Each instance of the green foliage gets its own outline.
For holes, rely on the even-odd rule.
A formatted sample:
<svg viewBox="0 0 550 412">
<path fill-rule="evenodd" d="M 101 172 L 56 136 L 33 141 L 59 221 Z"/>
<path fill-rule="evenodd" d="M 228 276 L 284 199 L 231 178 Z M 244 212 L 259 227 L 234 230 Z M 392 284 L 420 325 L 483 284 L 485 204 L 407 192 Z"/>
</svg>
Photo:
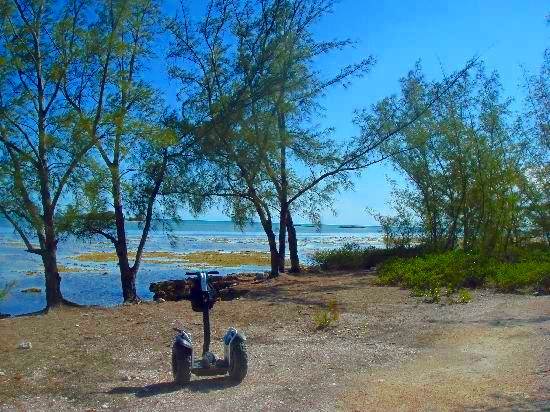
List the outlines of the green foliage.
<svg viewBox="0 0 550 412">
<path fill-rule="evenodd" d="M 484 278 L 478 273 L 479 265 L 479 257 L 462 251 L 453 251 L 444 253 L 432 254 L 422 257 L 410 259 L 393 259 L 382 266 L 380 272 L 379 283 L 385 285 L 399 285 L 409 288 L 418 288 L 422 290 L 430 290 L 436 287 L 450 287 L 454 289 L 462 286 L 475 287 L 482 284 Z"/>
<path fill-rule="evenodd" d="M 314 314 L 313 319 L 316 325 L 316 328 L 319 330 L 329 327 L 332 322 L 332 319 L 329 311 L 324 309 L 318 311 Z"/>
<path fill-rule="evenodd" d="M 434 287 L 434 288 L 429 290 L 428 293 L 427 298 L 428 296 L 431 300 L 431 302 L 436 304 L 440 303 L 441 299 L 441 291 L 439 287 Z"/>
<path fill-rule="evenodd" d="M 392 97 L 381 100 L 373 109 L 373 114 L 359 116 L 358 121 L 366 136 L 380 130 L 391 130 L 408 121 L 414 114 L 423 109 L 427 112 L 422 119 L 401 130 L 398 135 L 380 145 L 381 155 L 389 157 L 396 169 L 406 177 L 406 183 L 394 188 L 394 203 L 398 217 L 378 219 L 385 229 L 387 242 L 407 241 L 407 234 L 392 233 L 401 226 L 410 227 L 410 223 L 418 220 L 424 242 L 435 248 L 450 250 L 456 248 L 488 254 L 504 250 L 512 244 L 517 243 L 525 226 L 525 216 L 523 188 L 527 179 L 525 164 L 526 152 L 520 138 L 525 132 L 522 123 L 512 118 L 509 108 L 510 102 L 502 97 L 498 73 L 487 73 L 480 64 L 473 73 L 467 73 L 442 97 L 429 107 L 441 87 L 436 83 L 427 81 L 418 64 L 402 81 L 401 98 Z"/>
<path fill-rule="evenodd" d="M 387 216 L 374 212 L 370 212 L 378 222 L 381 227 L 384 234 L 384 241 L 386 248 L 409 248 L 413 243 L 414 237 L 419 235 L 418 225 L 414 220 L 413 216 L 405 209 L 397 206 L 397 214 L 394 216 Z"/>
<path fill-rule="evenodd" d="M 499 265 L 496 269 L 492 279 L 496 287 L 500 290 L 506 292 L 510 292 L 519 291 L 523 289 L 532 288 L 542 293 L 550 293 L 550 262 L 531 261 L 529 262 L 507 263 Z"/>
<path fill-rule="evenodd" d="M 458 297 L 457 302 L 460 303 L 468 303 L 472 301 L 472 296 L 469 290 L 464 288 L 461 288 L 458 292 Z"/>
<path fill-rule="evenodd" d="M 427 291 L 434 291 L 443 287 L 447 287 L 447 296 L 452 295 L 455 290 L 459 289 L 459 303 L 468 298 L 466 288 L 482 286 L 493 286 L 501 291 L 508 292 L 527 290 L 535 290 L 541 293 L 550 293 L 550 252 L 538 250 L 533 251 L 516 249 L 513 255 L 509 254 L 490 258 L 477 254 L 460 251 L 454 251 L 428 255 L 409 259 L 403 258 L 397 258 L 387 262 L 382 265 L 377 283 L 381 285 L 402 286 L 411 289 L 412 296 L 425 296 Z"/>
<path fill-rule="evenodd" d="M 368 269 L 377 265 L 393 257 L 409 257 L 421 255 L 424 252 L 422 247 L 406 248 L 379 249 L 372 247 L 362 247 L 355 243 L 346 243 L 341 248 L 314 252 L 311 257 L 314 263 L 318 265 L 325 270 L 345 270 Z"/>
<path fill-rule="evenodd" d="M 437 304 L 441 302 L 441 289 L 437 287 L 429 289 L 423 289 L 418 287 L 414 287 L 411 291 L 411 296 L 414 297 L 425 298 L 422 300 L 426 303 L 433 303 Z"/>
<path fill-rule="evenodd" d="M 337 301 L 333 300 L 327 303 L 326 308 L 320 309 L 314 314 L 313 319 L 318 330 L 325 329 L 332 325 L 334 322 L 338 321 L 340 317 L 340 313 Z"/>
</svg>

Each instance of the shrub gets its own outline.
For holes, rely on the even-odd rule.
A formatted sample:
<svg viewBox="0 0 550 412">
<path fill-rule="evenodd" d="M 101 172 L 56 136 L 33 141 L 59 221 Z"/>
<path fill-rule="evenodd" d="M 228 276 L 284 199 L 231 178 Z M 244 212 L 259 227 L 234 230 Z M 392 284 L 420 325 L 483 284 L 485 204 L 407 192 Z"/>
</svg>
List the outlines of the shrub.
<svg viewBox="0 0 550 412">
<path fill-rule="evenodd" d="M 423 247 L 407 248 L 379 249 L 372 247 L 368 247 L 364 248 L 355 243 L 346 243 L 341 248 L 315 252 L 312 256 L 312 260 L 324 270 L 345 270 L 368 269 L 373 267 L 391 258 L 400 257 L 409 257 L 418 256 L 424 253 Z"/>
<path fill-rule="evenodd" d="M 513 292 L 532 287 L 536 290 L 542 293 L 550 293 L 550 262 L 542 262 L 530 261 L 528 262 L 522 262 L 513 264 L 509 263 L 504 263 L 498 267 L 495 274 L 492 279 L 497 289 L 506 292 Z"/>
<path fill-rule="evenodd" d="M 340 316 L 340 312 L 338 307 L 338 303 L 334 300 L 328 303 L 326 308 L 321 309 L 314 314 L 313 319 L 315 323 L 318 330 L 327 328 L 334 322 L 338 321 Z"/>
<path fill-rule="evenodd" d="M 484 262 L 472 255 L 459 251 L 453 251 L 409 259 L 394 259 L 382 265 L 378 281 L 379 285 L 400 285 L 410 289 L 417 288 L 423 290 L 445 287 L 454 291 L 459 287 L 477 287 L 484 283 L 486 275 L 484 270 L 479 269 L 488 267 L 488 262 Z"/>
<path fill-rule="evenodd" d="M 537 249 L 532 251 L 525 249 L 517 249 L 512 252 L 495 257 L 484 257 L 479 254 L 460 251 L 453 251 L 427 255 L 410 259 L 397 258 L 387 261 L 381 266 L 377 283 L 381 285 L 402 286 L 411 289 L 413 296 L 437 288 L 447 287 L 447 296 L 451 296 L 456 289 L 473 288 L 484 285 L 493 285 L 499 290 L 506 292 L 512 292 L 527 289 L 534 289 L 541 293 L 550 293 L 550 252 Z"/>
<path fill-rule="evenodd" d="M 458 293 L 458 297 L 457 302 L 460 303 L 468 303 L 472 301 L 472 296 L 469 290 L 464 288 L 461 288 Z"/>
</svg>

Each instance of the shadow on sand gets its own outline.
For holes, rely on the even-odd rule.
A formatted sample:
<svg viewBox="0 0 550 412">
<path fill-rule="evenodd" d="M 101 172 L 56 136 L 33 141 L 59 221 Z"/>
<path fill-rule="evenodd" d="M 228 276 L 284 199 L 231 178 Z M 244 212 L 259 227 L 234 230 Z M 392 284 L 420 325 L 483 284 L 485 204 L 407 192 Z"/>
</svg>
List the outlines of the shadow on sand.
<svg viewBox="0 0 550 412">
<path fill-rule="evenodd" d="M 143 398 L 155 396 L 179 391 L 180 390 L 187 390 L 193 392 L 198 392 L 205 393 L 222 390 L 238 385 L 238 383 L 232 381 L 226 377 L 216 377 L 190 381 L 192 382 L 184 386 L 175 384 L 174 382 L 164 382 L 143 386 L 116 387 L 107 392 L 109 394 L 132 394 L 139 398 Z"/>
</svg>

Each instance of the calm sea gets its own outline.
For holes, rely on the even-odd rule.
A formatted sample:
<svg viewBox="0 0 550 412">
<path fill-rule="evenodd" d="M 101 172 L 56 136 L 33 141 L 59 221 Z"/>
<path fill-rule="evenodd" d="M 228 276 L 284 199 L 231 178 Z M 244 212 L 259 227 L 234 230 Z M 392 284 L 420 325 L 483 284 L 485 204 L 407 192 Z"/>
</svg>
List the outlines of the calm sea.
<svg viewBox="0 0 550 412">
<path fill-rule="evenodd" d="M 170 227 L 159 225 L 151 232 L 146 247 L 146 251 L 168 251 L 181 253 L 197 251 L 269 251 L 265 235 L 259 223 L 249 225 L 242 231 L 228 221 L 209 221 L 194 220 L 184 221 Z M 68 238 L 60 241 L 58 250 L 59 264 L 66 267 L 80 269 L 80 271 L 62 273 L 62 291 L 65 297 L 80 304 L 86 304 L 108 306 L 119 304 L 122 300 L 117 262 L 98 263 L 75 260 L 73 256 L 87 252 L 109 252 L 113 250 L 111 243 L 102 238 L 89 241 Z M 42 309 L 45 305 L 45 298 L 43 288 L 43 277 L 40 258 L 24 251 L 23 243 L 7 222 L 0 220 L 0 286 L 13 281 L 15 285 L 6 299 L 0 302 L 0 314 L 20 314 Z M 348 227 L 336 225 L 323 225 L 319 228 L 309 225 L 296 225 L 301 260 L 307 263 L 309 255 L 314 251 L 339 247 L 348 242 L 354 242 L 364 246 L 381 247 L 381 231 L 379 226 Z M 161 280 L 182 278 L 185 271 L 195 269 L 168 262 L 160 264 L 143 262 L 137 277 L 137 287 L 139 296 L 145 299 L 152 299 L 152 294 L 148 291 L 150 283 Z M 138 244 L 140 231 L 138 222 L 128 222 L 129 250 L 135 250 Z M 251 266 L 215 268 L 223 274 L 239 272 L 268 270 L 267 266 Z M 42 293 L 24 293 L 20 290 L 35 287 L 42 288 Z"/>
</svg>

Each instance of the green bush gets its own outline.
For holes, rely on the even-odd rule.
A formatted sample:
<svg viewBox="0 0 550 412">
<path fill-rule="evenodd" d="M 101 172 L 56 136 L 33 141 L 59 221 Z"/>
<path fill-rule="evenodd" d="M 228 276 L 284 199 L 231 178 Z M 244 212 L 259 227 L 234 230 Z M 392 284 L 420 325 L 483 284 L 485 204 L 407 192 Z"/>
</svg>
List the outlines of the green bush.
<svg viewBox="0 0 550 412">
<path fill-rule="evenodd" d="M 546 262 L 528 261 L 530 262 L 508 263 L 502 263 L 497 269 L 495 274 L 492 279 L 497 289 L 506 292 L 512 292 L 528 288 L 533 288 L 542 293 L 550 293 L 550 262 Z"/>
<path fill-rule="evenodd" d="M 496 257 L 483 257 L 479 254 L 457 251 L 453 251 L 417 257 L 409 259 L 403 258 L 397 258 L 389 260 L 382 265 L 379 272 L 378 284 L 382 285 L 401 286 L 411 289 L 413 295 L 425 296 L 424 291 L 445 287 L 450 294 L 461 288 L 473 288 L 485 285 L 491 285 L 502 291 L 509 292 L 520 291 L 526 289 L 534 289 L 542 293 L 550 293 L 550 252 L 541 250 L 518 250 Z"/>
<path fill-rule="evenodd" d="M 445 287 L 455 290 L 460 287 L 476 287 L 483 284 L 490 265 L 489 261 L 482 261 L 475 256 L 461 251 L 448 252 L 407 259 L 400 258 L 391 260 L 382 265 L 378 281 L 379 285 L 400 285 L 410 289 L 417 288 L 423 290 Z"/>
<path fill-rule="evenodd" d="M 472 301 L 472 296 L 469 290 L 464 288 L 461 288 L 458 293 L 458 297 L 457 302 L 460 303 L 468 303 Z"/>
<path fill-rule="evenodd" d="M 408 248 L 401 248 L 379 249 L 372 247 L 368 247 L 364 248 L 355 243 L 346 243 L 341 248 L 315 252 L 311 257 L 313 262 L 325 270 L 345 270 L 368 269 L 373 267 L 391 258 L 400 257 L 409 257 L 418 256 L 424 253 L 422 247 Z"/>
</svg>

